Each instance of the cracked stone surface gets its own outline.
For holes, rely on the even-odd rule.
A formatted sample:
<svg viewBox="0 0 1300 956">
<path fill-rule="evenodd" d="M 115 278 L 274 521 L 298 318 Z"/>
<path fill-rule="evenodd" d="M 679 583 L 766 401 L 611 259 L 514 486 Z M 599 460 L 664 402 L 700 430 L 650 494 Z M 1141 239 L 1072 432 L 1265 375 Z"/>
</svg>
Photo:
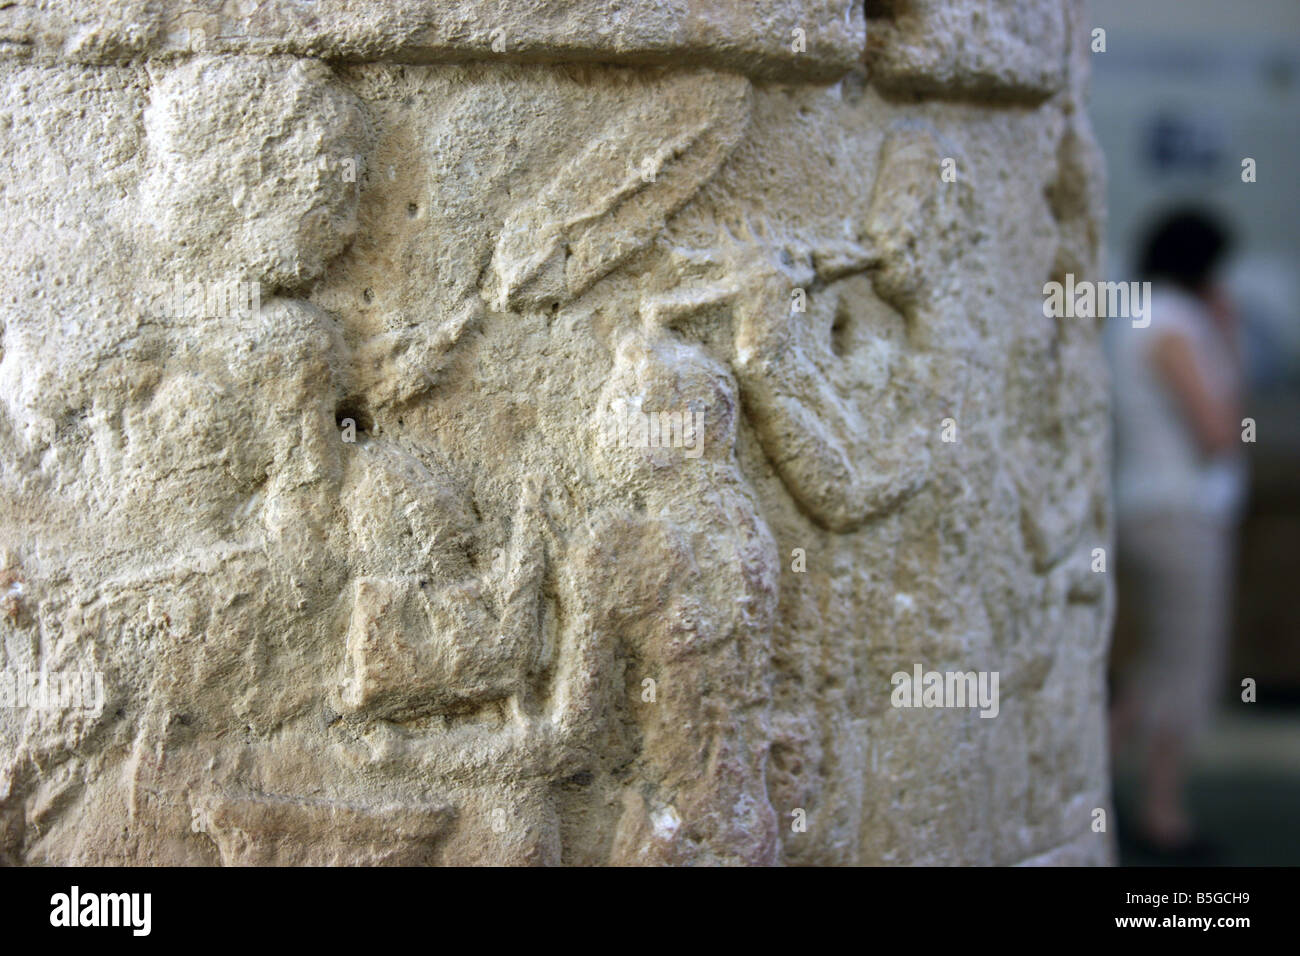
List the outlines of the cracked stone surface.
<svg viewBox="0 0 1300 956">
<path fill-rule="evenodd" d="M 15 864 L 1106 864 L 1109 838 L 1091 830 L 1093 808 L 1108 806 L 1102 675 L 1113 598 L 1089 556 L 1109 543 L 1106 382 L 1095 320 L 1043 319 L 1042 284 L 1097 273 L 1103 169 L 1082 108 L 1088 66 L 1081 4 L 910 0 L 451 0 L 447 3 L 50 1 L 0 9 L 0 668 L 103 675 L 103 707 L 0 707 L 0 862 Z M 999 714 L 891 706 L 891 674 L 925 670 L 999 672 Z"/>
</svg>

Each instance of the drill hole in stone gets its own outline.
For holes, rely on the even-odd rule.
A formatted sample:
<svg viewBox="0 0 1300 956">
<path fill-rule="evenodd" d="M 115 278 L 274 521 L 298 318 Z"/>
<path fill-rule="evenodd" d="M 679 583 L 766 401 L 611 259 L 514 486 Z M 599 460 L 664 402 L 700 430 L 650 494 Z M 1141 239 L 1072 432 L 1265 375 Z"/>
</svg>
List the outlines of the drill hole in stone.
<svg viewBox="0 0 1300 956">
<path fill-rule="evenodd" d="M 370 434 L 373 429 L 373 419 L 363 402 L 356 398 L 348 398 L 339 403 L 336 409 L 336 424 L 341 431 L 345 426 L 345 421 L 349 419 L 353 421 L 357 433 Z"/>
<path fill-rule="evenodd" d="M 867 20 L 896 20 L 903 10 L 906 0 L 865 0 L 864 14 Z"/>
<path fill-rule="evenodd" d="M 836 357 L 845 357 L 852 348 L 851 335 L 852 320 L 848 304 L 842 301 L 838 305 L 831 329 L 831 348 Z"/>
</svg>

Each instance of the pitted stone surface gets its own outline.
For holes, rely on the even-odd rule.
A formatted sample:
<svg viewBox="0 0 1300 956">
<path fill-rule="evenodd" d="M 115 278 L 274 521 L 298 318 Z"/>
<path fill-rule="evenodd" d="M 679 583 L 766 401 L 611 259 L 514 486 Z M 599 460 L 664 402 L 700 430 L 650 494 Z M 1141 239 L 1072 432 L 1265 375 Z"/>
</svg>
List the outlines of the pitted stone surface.
<svg viewBox="0 0 1300 956">
<path fill-rule="evenodd" d="M 1078 5 L 1041 2 L 1014 18 L 1004 4 L 730 2 L 178 3 L 17 3 L 0 12 L 0 669 L 100 674 L 103 710 L 0 707 L 0 860 L 28 864 L 1102 863 L 1111 853 L 1091 814 L 1108 801 L 1101 678 L 1112 596 L 1088 556 L 1109 541 L 1105 380 L 1094 322 L 1042 319 L 1043 283 L 1097 271 L 1101 165 L 1081 110 L 1086 64 Z M 891 706 L 891 675 L 924 669 L 1000 673 L 999 714 Z"/>
<path fill-rule="evenodd" d="M 202 53 L 287 54 L 357 62 L 379 61 L 418 63 L 480 59 L 521 62 L 581 61 L 718 67 L 777 78 L 832 77 L 855 65 L 865 40 L 864 13 L 859 0 L 471 0 L 406 0 L 400 3 L 353 0 L 221 0 L 192 3 L 158 0 L 86 3 L 79 0 L 8 3 L 0 12 L 0 55 L 101 63 Z"/>
<path fill-rule="evenodd" d="M 1002 99 L 1038 101 L 1062 89 L 1066 85 L 1067 15 L 1073 4 L 1059 0 L 867 0 L 867 58 L 873 81 L 890 92 L 995 100 Z"/>
</svg>

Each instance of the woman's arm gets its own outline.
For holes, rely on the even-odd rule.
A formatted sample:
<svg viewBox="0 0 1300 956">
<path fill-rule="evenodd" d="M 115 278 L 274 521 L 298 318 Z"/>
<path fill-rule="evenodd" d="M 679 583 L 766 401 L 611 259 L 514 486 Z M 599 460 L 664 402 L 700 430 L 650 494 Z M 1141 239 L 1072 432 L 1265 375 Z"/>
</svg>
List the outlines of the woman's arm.
<svg viewBox="0 0 1300 956">
<path fill-rule="evenodd" d="M 1228 450 L 1238 441 L 1236 417 L 1236 408 L 1230 403 L 1219 400 L 1207 389 L 1190 343 L 1185 336 L 1176 332 L 1167 331 L 1160 334 L 1152 345 L 1149 357 L 1160 376 L 1173 393 L 1189 423 L 1203 452 L 1212 455 Z M 1224 355 L 1224 361 L 1231 361 L 1231 357 Z"/>
</svg>

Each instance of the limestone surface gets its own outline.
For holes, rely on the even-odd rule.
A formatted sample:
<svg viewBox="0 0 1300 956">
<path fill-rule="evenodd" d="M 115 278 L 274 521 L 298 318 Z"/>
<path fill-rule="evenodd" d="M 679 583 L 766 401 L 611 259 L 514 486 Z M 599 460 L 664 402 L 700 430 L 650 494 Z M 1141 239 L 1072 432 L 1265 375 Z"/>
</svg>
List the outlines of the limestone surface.
<svg viewBox="0 0 1300 956">
<path fill-rule="evenodd" d="M 1092 556 L 1109 545 L 1106 386 L 1095 321 L 1043 318 L 1043 283 L 1098 272 L 1102 172 L 1082 106 L 1088 64 L 1081 4 L 853 0 L 453 0 L 50 1 L 0 9 L 0 760 L 0 862 L 12 864 L 981 864 L 1108 863 L 1110 839 L 1092 825 L 1108 799 L 1102 679 L 1112 595 Z M 896 675 L 924 671 L 998 675 L 996 708 L 898 706 Z"/>
</svg>

